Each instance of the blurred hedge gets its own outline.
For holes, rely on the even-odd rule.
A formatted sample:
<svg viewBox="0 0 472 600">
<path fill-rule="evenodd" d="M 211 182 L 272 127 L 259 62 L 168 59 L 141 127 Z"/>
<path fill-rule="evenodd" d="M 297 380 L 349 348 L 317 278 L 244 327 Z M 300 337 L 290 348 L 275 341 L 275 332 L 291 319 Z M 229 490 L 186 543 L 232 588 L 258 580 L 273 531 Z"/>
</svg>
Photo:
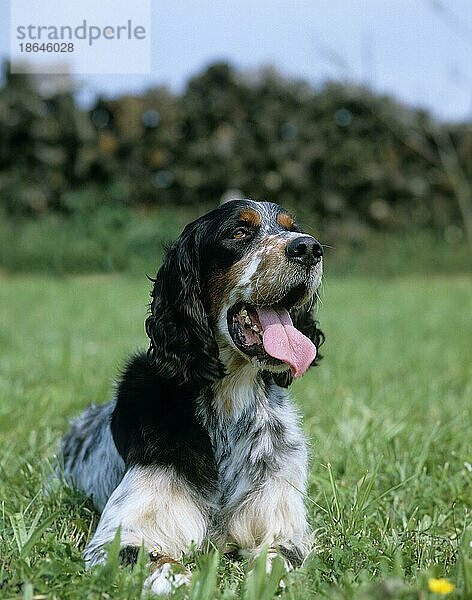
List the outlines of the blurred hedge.
<svg viewBox="0 0 472 600">
<path fill-rule="evenodd" d="M 367 227 L 382 229 L 433 228 L 453 237 L 461 235 L 461 222 L 452 181 L 441 160 L 436 141 L 445 131 L 452 141 L 461 168 L 470 183 L 472 179 L 472 124 L 456 125 L 436 123 L 426 112 L 408 108 L 388 97 L 379 96 L 366 89 L 331 83 L 315 89 L 304 81 L 287 81 L 269 69 L 251 77 L 223 63 L 213 65 L 190 80 L 180 96 L 164 88 L 155 88 L 138 95 L 111 99 L 99 98 L 89 111 L 79 108 L 70 90 L 41 94 L 28 76 L 10 75 L 5 65 L 4 85 L 0 90 L 0 209 L 7 218 L 34 218 L 47 215 L 86 215 L 99 209 L 132 207 L 145 213 L 158 206 L 213 207 L 228 190 L 237 190 L 245 196 L 273 200 L 306 214 L 332 237 L 355 237 L 358 230 Z"/>
</svg>

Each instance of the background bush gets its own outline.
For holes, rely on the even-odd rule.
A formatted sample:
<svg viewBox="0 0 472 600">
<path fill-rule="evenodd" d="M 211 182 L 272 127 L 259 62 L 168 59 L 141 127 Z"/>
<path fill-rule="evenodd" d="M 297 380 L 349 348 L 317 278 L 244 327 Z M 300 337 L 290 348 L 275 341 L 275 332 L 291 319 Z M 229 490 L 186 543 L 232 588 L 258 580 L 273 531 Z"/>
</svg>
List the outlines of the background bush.
<svg viewBox="0 0 472 600">
<path fill-rule="evenodd" d="M 286 80 L 270 69 L 248 77 L 224 63 L 212 65 L 190 80 L 180 96 L 164 88 L 150 89 L 142 94 L 111 99 L 99 98 L 88 111 L 78 106 L 67 80 L 58 81 L 45 93 L 27 76 L 9 74 L 5 64 L 4 84 L 0 91 L 0 211 L 2 239 L 11 241 L 0 254 L 0 263 L 9 270 L 112 270 L 129 267 L 135 258 L 156 256 L 161 237 L 172 237 L 187 219 L 216 205 L 224 194 L 272 200 L 295 210 L 302 219 L 312 223 L 321 239 L 337 244 L 366 245 L 373 232 L 394 232 L 420 240 L 427 230 L 429 246 L 460 243 L 472 217 L 472 124 L 445 124 L 434 121 L 426 112 L 412 109 L 363 88 L 331 83 L 317 89 L 302 81 Z M 459 260 L 461 270 L 471 262 L 467 253 L 465 263 Z M 177 207 L 184 215 L 169 217 Z"/>
</svg>

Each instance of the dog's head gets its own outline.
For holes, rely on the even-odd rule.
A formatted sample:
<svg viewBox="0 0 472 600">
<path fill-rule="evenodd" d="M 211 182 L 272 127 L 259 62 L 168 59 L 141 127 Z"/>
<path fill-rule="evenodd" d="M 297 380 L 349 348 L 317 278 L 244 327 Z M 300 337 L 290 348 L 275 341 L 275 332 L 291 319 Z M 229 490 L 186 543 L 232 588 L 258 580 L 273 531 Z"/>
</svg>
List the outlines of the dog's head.
<svg viewBox="0 0 472 600">
<path fill-rule="evenodd" d="M 322 247 L 315 238 L 302 232 L 292 217 L 275 203 L 235 200 L 220 206 L 188 225 L 179 238 L 168 250 L 165 261 L 157 275 L 152 293 L 151 313 L 146 322 L 146 330 L 151 341 L 149 353 L 159 373 L 182 384 L 206 384 L 222 377 L 230 364 L 251 363 L 255 369 L 272 372 L 274 380 L 280 385 L 289 386 L 293 377 L 302 374 L 316 359 L 316 349 L 324 339 L 311 314 L 322 275 Z"/>
</svg>

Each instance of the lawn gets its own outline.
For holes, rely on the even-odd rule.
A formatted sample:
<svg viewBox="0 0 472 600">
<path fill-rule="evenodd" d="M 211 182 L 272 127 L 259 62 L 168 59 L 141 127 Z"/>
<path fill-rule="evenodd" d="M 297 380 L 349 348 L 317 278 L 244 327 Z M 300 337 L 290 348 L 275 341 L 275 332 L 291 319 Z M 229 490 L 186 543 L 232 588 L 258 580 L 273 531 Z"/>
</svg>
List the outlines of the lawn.
<svg viewBox="0 0 472 600">
<path fill-rule="evenodd" d="M 455 587 L 449 598 L 472 598 L 472 282 L 469 276 L 385 279 L 328 277 L 324 283 L 319 318 L 327 336 L 322 364 L 293 386 L 291 391 L 304 416 L 304 425 L 311 447 L 310 487 L 307 502 L 317 544 L 304 567 L 286 577 L 286 598 L 437 598 L 428 588 L 432 579 L 446 577 Z M 109 399 L 114 376 L 126 354 L 146 344 L 143 329 L 149 282 L 121 274 L 57 279 L 37 276 L 3 277 L 0 281 L 0 598 L 138 598 L 144 568 L 119 568 L 112 551 L 109 565 L 86 573 L 80 554 L 98 519 L 88 503 L 79 494 L 60 488 L 45 497 L 43 490 L 58 441 L 70 418 L 91 402 L 102 402 Z M 194 556 L 196 576 L 189 594 L 193 600 L 220 598 L 270 599 L 274 596 L 277 580 L 255 570 L 248 580 L 243 566 L 211 552 Z"/>
</svg>

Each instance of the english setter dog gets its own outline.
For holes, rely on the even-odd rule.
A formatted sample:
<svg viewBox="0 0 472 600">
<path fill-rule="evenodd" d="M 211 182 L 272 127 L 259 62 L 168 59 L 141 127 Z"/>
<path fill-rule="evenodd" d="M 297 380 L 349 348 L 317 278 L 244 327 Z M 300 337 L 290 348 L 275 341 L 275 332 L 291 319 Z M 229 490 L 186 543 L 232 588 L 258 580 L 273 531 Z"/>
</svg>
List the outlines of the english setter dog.
<svg viewBox="0 0 472 600">
<path fill-rule="evenodd" d="M 62 444 L 62 475 L 69 484 L 89 495 L 102 518 L 83 555 L 89 567 L 106 560 L 106 547 L 120 529 L 122 561 L 134 562 L 142 545 L 149 555 L 150 573 L 144 585 L 157 593 L 165 593 L 191 576 L 179 562 L 188 547 L 199 548 L 208 539 L 224 552 L 238 551 L 255 557 L 264 547 L 281 554 L 291 565 L 299 565 L 309 551 L 311 538 L 304 503 L 307 468 L 307 450 L 298 415 L 286 391 L 293 378 L 300 376 L 317 360 L 317 349 L 324 339 L 312 315 L 322 275 L 322 246 L 313 236 L 303 233 L 290 214 L 274 203 L 234 199 L 190 223 L 169 250 L 153 284 L 150 313 L 144 326 L 151 342 L 148 351 L 132 356 L 123 371 L 112 402 L 90 408 L 74 421 Z"/>
</svg>

